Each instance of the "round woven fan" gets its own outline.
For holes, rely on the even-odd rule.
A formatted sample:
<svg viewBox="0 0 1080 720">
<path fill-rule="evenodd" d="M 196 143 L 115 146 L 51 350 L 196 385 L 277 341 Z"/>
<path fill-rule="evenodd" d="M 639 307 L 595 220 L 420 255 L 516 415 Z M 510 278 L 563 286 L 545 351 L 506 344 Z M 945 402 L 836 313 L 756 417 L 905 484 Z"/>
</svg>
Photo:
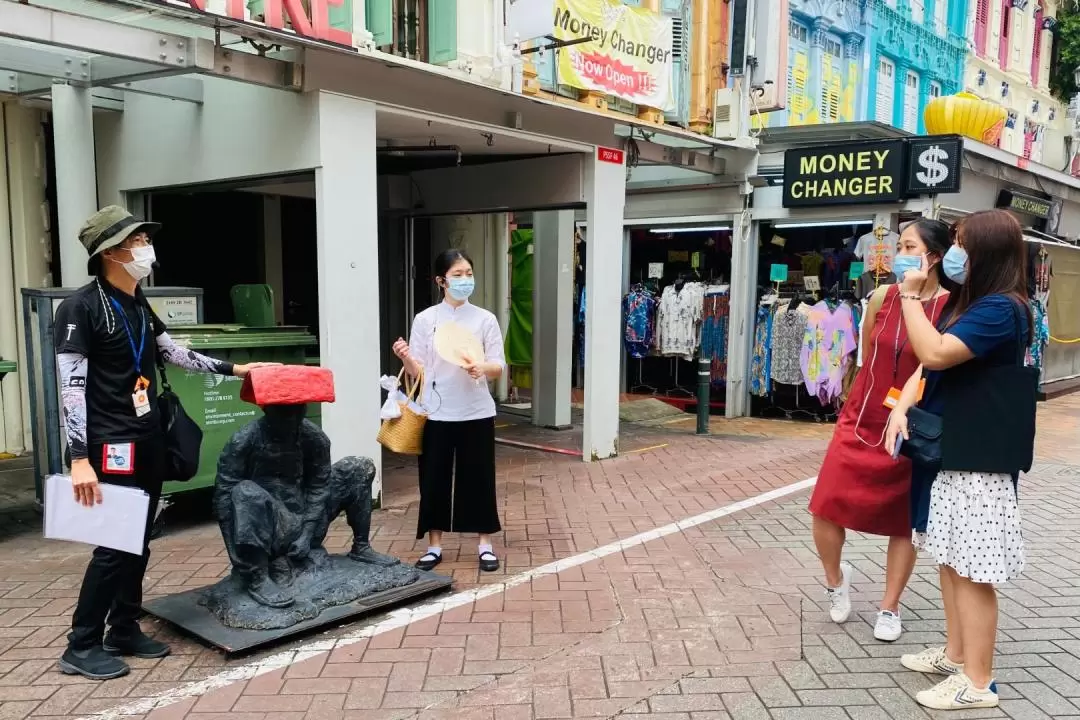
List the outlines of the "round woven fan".
<svg viewBox="0 0 1080 720">
<path fill-rule="evenodd" d="M 441 358 L 450 363 L 463 367 L 484 361 L 485 357 L 482 343 L 475 335 L 463 326 L 451 321 L 440 324 L 437 328 L 434 337 L 434 349 Z"/>
</svg>

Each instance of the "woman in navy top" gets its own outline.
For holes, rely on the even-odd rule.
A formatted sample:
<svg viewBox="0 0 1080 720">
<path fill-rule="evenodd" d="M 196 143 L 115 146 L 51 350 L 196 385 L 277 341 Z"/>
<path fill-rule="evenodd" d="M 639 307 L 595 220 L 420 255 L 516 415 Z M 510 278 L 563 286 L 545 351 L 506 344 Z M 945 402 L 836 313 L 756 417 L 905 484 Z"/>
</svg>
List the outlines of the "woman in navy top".
<svg viewBox="0 0 1080 720">
<path fill-rule="evenodd" d="M 915 696 L 919 704 L 936 709 L 966 709 L 998 706 L 998 695 L 991 671 L 997 625 L 997 585 L 1018 576 L 1024 566 L 1024 548 L 1013 473 L 940 471 L 930 486 L 927 531 L 914 539 L 938 562 L 946 618 L 947 646 L 901 657 L 903 665 L 915 671 L 947 675 L 945 681 Z M 941 416 L 945 408 L 945 392 L 951 384 L 988 367 L 1011 365 L 1022 359 L 1031 324 L 1026 297 L 1026 253 L 1020 224 L 1007 210 L 992 210 L 972 214 L 954 226 L 954 243 L 943 259 L 942 271 L 961 287 L 953 292 L 939 330 L 925 317 L 918 295 L 926 276 L 926 267 L 906 272 L 900 289 L 909 341 L 922 364 L 905 385 L 900 401 L 890 416 L 885 447 L 893 449 L 898 435 L 908 438 L 907 412 L 916 403 L 920 384 L 925 381 L 920 409 Z M 950 431 L 962 436 L 965 430 L 961 426 Z"/>
</svg>

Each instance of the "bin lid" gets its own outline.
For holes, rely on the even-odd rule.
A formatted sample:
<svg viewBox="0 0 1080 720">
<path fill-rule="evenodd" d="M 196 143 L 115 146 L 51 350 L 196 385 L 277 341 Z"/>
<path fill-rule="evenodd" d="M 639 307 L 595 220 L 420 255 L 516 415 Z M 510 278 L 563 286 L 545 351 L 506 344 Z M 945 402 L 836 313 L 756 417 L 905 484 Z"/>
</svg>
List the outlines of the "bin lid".
<svg viewBox="0 0 1080 720">
<path fill-rule="evenodd" d="M 170 329 L 170 336 L 179 343 L 195 349 L 201 348 L 214 349 L 301 346 L 315 346 L 318 339 L 303 326 L 250 327 L 232 324 L 207 324 L 178 327 L 174 330 Z"/>
<path fill-rule="evenodd" d="M 17 363 L 14 361 L 8 361 L 0 360 L 0 373 L 4 374 L 8 373 L 17 372 Z"/>
</svg>

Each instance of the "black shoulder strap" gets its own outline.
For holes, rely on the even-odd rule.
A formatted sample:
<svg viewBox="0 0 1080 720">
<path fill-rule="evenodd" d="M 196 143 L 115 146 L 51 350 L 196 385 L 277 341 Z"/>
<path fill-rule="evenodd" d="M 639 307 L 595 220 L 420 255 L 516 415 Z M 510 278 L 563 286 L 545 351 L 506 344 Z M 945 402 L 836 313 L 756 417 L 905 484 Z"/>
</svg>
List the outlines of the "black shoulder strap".
<svg viewBox="0 0 1080 720">
<path fill-rule="evenodd" d="M 1027 343 L 1025 342 L 1027 335 L 1023 330 L 1023 325 L 1020 313 L 1020 303 L 1010 296 L 1010 301 L 1013 311 L 1016 328 L 1017 358 L 1017 364 L 1020 368 L 1024 366 L 1027 348 Z"/>
</svg>

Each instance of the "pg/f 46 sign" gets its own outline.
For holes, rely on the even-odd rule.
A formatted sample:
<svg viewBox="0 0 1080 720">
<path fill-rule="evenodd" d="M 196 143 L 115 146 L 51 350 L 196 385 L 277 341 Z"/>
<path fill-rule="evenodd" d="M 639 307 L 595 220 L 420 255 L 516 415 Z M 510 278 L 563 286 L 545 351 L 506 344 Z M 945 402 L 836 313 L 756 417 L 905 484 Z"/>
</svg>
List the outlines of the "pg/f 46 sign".
<svg viewBox="0 0 1080 720">
<path fill-rule="evenodd" d="M 608 163 L 620 165 L 624 164 L 625 155 L 624 151 L 620 149 L 603 147 L 597 147 L 597 157 L 598 161 Z"/>
</svg>

